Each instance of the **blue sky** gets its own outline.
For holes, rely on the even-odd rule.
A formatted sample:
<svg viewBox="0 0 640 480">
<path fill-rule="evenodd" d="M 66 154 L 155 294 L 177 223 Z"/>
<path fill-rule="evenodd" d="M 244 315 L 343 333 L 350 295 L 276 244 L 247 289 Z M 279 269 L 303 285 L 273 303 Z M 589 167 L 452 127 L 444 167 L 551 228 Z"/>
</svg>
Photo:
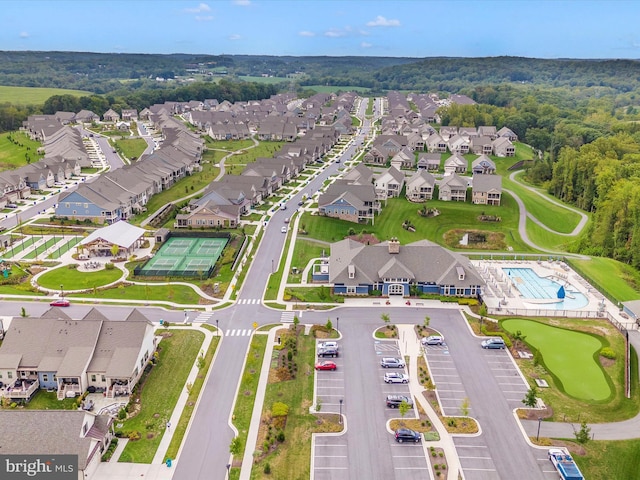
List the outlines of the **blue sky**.
<svg viewBox="0 0 640 480">
<path fill-rule="evenodd" d="M 470 57 L 507 55 L 546 58 L 640 58 L 640 0 L 583 1 L 469 0 L 465 1 L 385 0 L 372 1 L 346 0 L 209 0 L 204 2 L 181 0 L 84 0 L 68 1 L 46 0 L 3 0 L 0 4 L 0 50 L 47 50 L 140 53 L 254 54 L 273 55 L 345 55 L 411 57 L 447 56 Z"/>
</svg>

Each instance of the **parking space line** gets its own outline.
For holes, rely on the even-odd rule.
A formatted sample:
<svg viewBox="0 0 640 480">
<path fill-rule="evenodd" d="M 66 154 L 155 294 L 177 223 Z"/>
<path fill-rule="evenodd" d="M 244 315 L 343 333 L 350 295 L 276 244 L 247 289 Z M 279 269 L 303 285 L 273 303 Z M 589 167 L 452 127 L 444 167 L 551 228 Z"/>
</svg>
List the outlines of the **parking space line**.
<svg viewBox="0 0 640 480">
<path fill-rule="evenodd" d="M 479 457 L 463 456 L 459 456 L 460 459 L 478 459 L 487 460 L 491 460 L 491 457 Z"/>
<path fill-rule="evenodd" d="M 334 443 L 320 444 L 316 443 L 315 447 L 347 447 L 347 444 L 332 444 Z"/>
<path fill-rule="evenodd" d="M 331 467 L 319 466 L 315 466 L 314 469 L 317 470 L 347 470 L 347 467 Z"/>
<path fill-rule="evenodd" d="M 427 470 L 427 467 L 394 467 L 394 470 Z"/>
<path fill-rule="evenodd" d="M 498 382 L 498 385 L 522 385 L 522 382 L 513 383 L 511 382 Z"/>
<path fill-rule="evenodd" d="M 482 468 L 463 468 L 463 471 L 483 471 L 492 472 L 490 471 L 496 472 L 496 469 Z"/>
<path fill-rule="evenodd" d="M 347 458 L 347 456 L 345 455 L 315 455 L 316 458 Z"/>
</svg>

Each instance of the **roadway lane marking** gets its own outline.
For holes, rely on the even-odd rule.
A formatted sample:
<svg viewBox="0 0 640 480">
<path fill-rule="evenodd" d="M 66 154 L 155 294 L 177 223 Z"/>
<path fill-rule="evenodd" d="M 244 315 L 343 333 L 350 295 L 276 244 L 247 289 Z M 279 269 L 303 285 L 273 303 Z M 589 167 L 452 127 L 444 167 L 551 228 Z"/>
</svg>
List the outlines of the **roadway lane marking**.
<svg viewBox="0 0 640 480">
<path fill-rule="evenodd" d="M 317 444 L 314 446 L 319 447 L 347 447 L 347 444 Z"/>
<path fill-rule="evenodd" d="M 325 467 L 315 466 L 314 469 L 317 470 L 345 470 L 348 468 L 346 467 Z"/>
<path fill-rule="evenodd" d="M 478 459 L 487 460 L 491 460 L 492 457 L 481 457 L 463 456 L 459 456 L 460 459 Z"/>
<path fill-rule="evenodd" d="M 428 467 L 394 467 L 394 470 L 427 470 Z"/>
<path fill-rule="evenodd" d="M 347 458 L 347 456 L 345 455 L 315 455 L 316 458 Z"/>
</svg>

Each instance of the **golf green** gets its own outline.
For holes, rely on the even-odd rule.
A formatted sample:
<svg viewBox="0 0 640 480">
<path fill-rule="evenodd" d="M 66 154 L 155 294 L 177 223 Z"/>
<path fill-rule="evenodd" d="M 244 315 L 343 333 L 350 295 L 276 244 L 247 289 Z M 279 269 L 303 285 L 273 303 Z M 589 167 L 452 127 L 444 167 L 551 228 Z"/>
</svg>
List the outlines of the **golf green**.
<svg viewBox="0 0 640 480">
<path fill-rule="evenodd" d="M 600 401 L 608 399 L 612 392 L 604 371 L 599 363 L 594 359 L 594 355 L 603 347 L 602 343 L 596 336 L 546 325 L 535 321 L 515 319 L 502 321 L 502 327 L 512 334 L 520 330 L 529 345 L 539 351 L 547 370 L 559 380 L 566 394 L 576 398 L 592 401 Z"/>
</svg>

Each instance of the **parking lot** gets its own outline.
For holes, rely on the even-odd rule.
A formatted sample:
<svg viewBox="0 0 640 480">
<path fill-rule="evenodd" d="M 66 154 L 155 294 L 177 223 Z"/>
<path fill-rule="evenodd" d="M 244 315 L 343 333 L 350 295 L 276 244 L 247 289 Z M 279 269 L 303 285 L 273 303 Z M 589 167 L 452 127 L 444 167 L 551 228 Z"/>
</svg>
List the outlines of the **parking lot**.
<svg viewBox="0 0 640 480">
<path fill-rule="evenodd" d="M 397 341 L 370 340 L 368 344 L 362 342 L 362 352 L 355 346 L 351 347 L 348 342 L 340 341 L 340 357 L 327 359 L 336 363 L 337 371 L 316 371 L 315 392 L 315 405 L 317 410 L 320 404 L 320 412 L 340 413 L 340 399 L 343 399 L 342 411 L 345 416 L 348 429 L 345 434 L 326 434 L 314 435 L 312 445 L 312 475 L 315 480 L 337 480 L 359 478 L 360 473 L 353 463 L 354 452 L 350 452 L 348 445 L 353 437 L 366 436 L 368 442 L 374 441 L 377 445 L 375 449 L 376 455 L 370 459 L 370 468 L 388 478 L 429 478 L 429 468 L 424 443 L 397 443 L 393 434 L 388 431 L 386 426 L 389 419 L 401 417 L 397 408 L 386 407 L 386 396 L 390 394 L 410 396 L 409 385 L 401 383 L 386 384 L 384 380 L 384 374 L 389 372 L 406 373 L 406 368 L 383 368 L 380 363 L 382 357 L 401 357 Z M 358 390 L 361 396 L 358 400 L 351 396 L 348 403 L 345 397 L 345 382 L 356 383 L 362 379 L 368 386 Z M 349 424 L 349 419 L 355 416 L 363 416 L 368 419 L 366 431 L 356 431 Z M 352 367 L 358 366 L 359 375 L 367 378 L 345 377 L 345 366 Z M 404 418 L 415 418 L 415 412 L 411 409 Z"/>
</svg>

